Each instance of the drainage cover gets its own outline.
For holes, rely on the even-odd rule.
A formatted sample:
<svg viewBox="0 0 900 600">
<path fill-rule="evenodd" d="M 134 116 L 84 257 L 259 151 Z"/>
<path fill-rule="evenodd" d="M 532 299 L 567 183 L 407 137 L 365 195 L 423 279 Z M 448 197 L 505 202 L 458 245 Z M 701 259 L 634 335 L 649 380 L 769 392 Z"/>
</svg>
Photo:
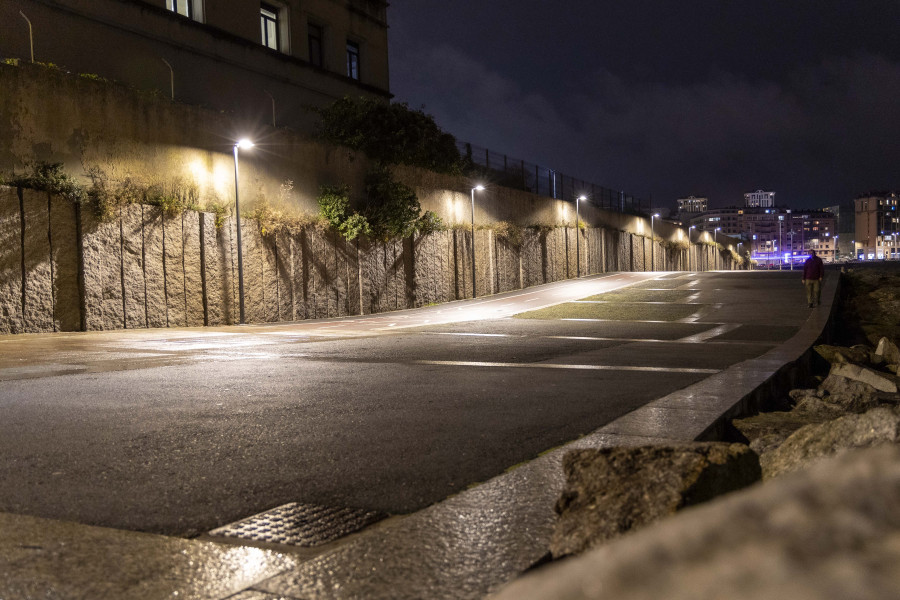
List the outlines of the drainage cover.
<svg viewBox="0 0 900 600">
<path fill-rule="evenodd" d="M 322 545 L 359 530 L 386 517 L 386 514 L 351 508 L 337 508 L 306 504 L 289 503 L 268 511 L 210 531 L 210 535 L 223 536 L 272 543 L 305 547 L 313 547 Z"/>
</svg>

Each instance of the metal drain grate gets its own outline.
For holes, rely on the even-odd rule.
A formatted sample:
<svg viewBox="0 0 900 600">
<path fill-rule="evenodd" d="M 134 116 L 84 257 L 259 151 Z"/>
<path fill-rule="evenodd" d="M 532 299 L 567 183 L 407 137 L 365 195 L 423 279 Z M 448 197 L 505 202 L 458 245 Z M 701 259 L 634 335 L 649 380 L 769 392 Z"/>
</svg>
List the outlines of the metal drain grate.
<svg viewBox="0 0 900 600">
<path fill-rule="evenodd" d="M 348 508 L 333 508 L 309 504 L 289 503 L 268 511 L 210 531 L 208 535 L 221 536 L 304 547 L 314 547 L 333 541 L 363 528 L 386 517 L 384 513 Z"/>
</svg>

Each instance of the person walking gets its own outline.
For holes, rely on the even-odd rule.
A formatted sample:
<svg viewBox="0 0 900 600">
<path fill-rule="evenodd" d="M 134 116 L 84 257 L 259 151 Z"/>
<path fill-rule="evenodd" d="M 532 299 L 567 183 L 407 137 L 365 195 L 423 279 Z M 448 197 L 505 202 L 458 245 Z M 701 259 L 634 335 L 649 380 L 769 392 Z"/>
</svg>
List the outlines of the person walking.
<svg viewBox="0 0 900 600">
<path fill-rule="evenodd" d="M 821 286 L 824 276 L 824 268 L 823 261 L 819 258 L 814 250 L 810 250 L 810 257 L 805 261 L 803 271 L 803 277 L 802 281 L 806 287 L 807 300 L 809 308 L 820 305 L 821 295 Z"/>
</svg>

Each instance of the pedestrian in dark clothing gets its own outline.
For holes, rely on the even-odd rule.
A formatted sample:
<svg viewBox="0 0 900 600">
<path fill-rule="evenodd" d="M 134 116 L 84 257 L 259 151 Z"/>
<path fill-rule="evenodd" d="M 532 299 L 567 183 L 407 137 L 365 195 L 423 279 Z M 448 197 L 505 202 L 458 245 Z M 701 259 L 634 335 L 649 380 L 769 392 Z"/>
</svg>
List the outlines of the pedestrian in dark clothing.
<svg viewBox="0 0 900 600">
<path fill-rule="evenodd" d="M 824 268 L 823 261 L 816 254 L 815 250 L 811 250 L 809 258 L 805 261 L 803 271 L 803 282 L 806 287 L 807 300 L 809 308 L 813 307 L 820 304 L 821 294 L 821 286 L 824 276 Z"/>
</svg>

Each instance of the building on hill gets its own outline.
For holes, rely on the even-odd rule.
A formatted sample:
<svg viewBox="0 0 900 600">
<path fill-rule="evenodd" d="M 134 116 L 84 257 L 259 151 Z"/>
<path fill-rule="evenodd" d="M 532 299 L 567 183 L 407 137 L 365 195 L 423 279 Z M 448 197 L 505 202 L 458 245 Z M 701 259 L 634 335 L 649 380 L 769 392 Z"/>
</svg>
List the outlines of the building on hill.
<svg viewBox="0 0 900 600">
<path fill-rule="evenodd" d="M 0 20 L 5 26 L 0 41 L 0 58 L 30 59 L 29 23 L 33 32 L 34 60 L 54 64 L 75 72 L 93 74 L 147 90 L 154 90 L 183 102 L 229 111 L 254 121 L 307 129 L 314 120 L 305 107 L 322 106 L 348 95 L 390 99 L 386 10 L 389 3 L 383 0 L 268 0 L 261 2 L 234 0 L 24 0 L 0 3 Z"/>
<path fill-rule="evenodd" d="M 774 196 L 775 198 L 775 192 L 767 192 L 762 190 L 758 190 L 754 192 L 744 194 L 745 207 L 752 208 L 775 208 Z"/>
<path fill-rule="evenodd" d="M 869 260 L 882 259 L 895 260 L 900 259 L 900 242 L 897 237 L 900 233 L 900 217 L 897 210 L 899 198 L 897 193 L 887 192 L 880 192 L 867 194 L 855 199 L 855 222 L 854 255 L 858 260 Z"/>
<path fill-rule="evenodd" d="M 688 196 L 690 197 L 677 199 L 677 213 L 685 215 L 694 215 L 698 213 L 702 213 L 708 211 L 708 198 L 702 197 Z"/>
</svg>

